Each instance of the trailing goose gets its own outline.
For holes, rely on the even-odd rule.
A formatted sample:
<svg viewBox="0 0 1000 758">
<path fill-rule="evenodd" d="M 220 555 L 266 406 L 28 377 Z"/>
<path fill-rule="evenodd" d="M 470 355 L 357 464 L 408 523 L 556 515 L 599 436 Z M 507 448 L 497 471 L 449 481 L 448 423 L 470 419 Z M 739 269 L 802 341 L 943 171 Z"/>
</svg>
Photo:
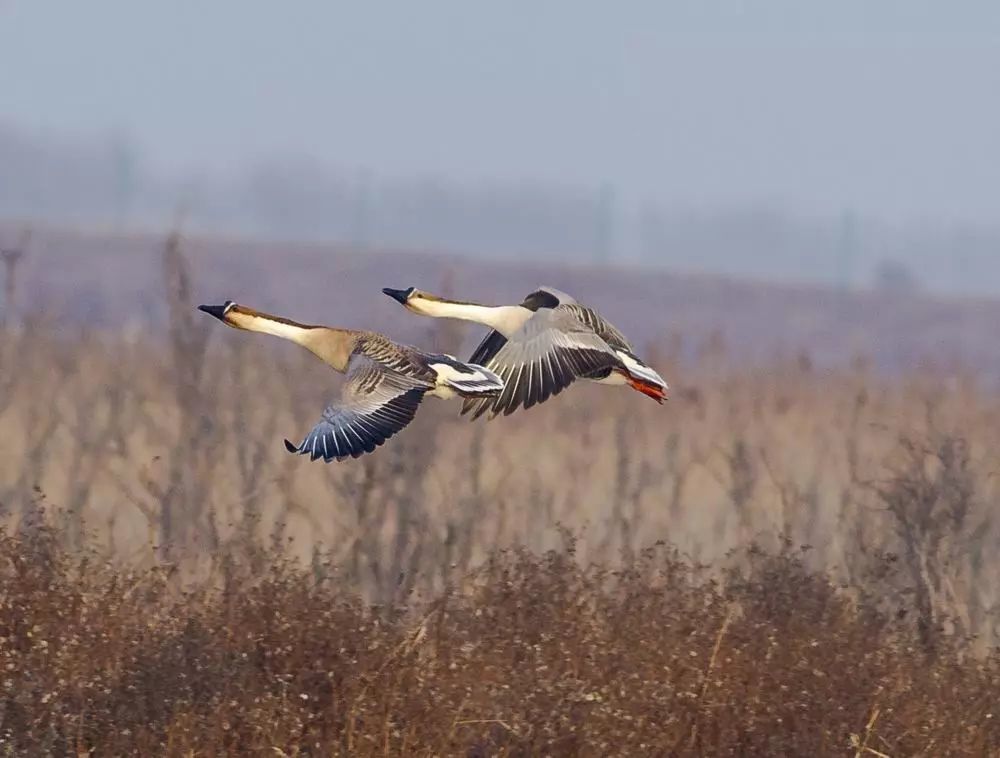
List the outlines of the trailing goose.
<svg viewBox="0 0 1000 758">
<path fill-rule="evenodd" d="M 469 359 L 497 373 L 507 386 L 498 397 L 466 399 L 462 413 L 472 411 L 474 419 L 488 411 L 491 419 L 501 413 L 508 415 L 521 406 L 527 409 L 559 393 L 577 379 L 586 379 L 605 384 L 626 384 L 661 403 L 667 398 L 668 385 L 659 374 L 640 360 L 623 334 L 593 309 L 580 305 L 570 295 L 545 286 L 531 293 L 518 305 L 490 306 L 441 298 L 411 287 L 405 290 L 386 288 L 382 291 L 415 313 L 427 316 L 470 320 L 493 328 Z"/>
<path fill-rule="evenodd" d="M 486 368 L 457 360 L 453 356 L 428 353 L 413 347 L 398 344 L 379 333 L 301 324 L 227 301 L 224 305 L 203 305 L 198 308 L 234 328 L 267 334 L 290 340 L 306 348 L 337 371 L 348 375 L 339 401 L 325 410 L 319 422 L 298 446 L 285 439 L 286 450 L 330 462 L 369 453 L 412 421 L 423 397 L 479 399 L 496 397 L 505 387 L 497 375 Z"/>
</svg>

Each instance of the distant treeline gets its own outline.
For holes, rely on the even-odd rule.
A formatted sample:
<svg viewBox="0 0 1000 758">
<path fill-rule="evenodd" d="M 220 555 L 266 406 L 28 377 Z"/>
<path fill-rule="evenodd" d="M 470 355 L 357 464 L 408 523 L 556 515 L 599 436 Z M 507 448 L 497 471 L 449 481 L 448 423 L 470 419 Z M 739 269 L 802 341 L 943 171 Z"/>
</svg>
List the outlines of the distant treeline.
<svg viewBox="0 0 1000 758">
<path fill-rule="evenodd" d="M 467 184 L 435 177 L 404 178 L 381 176 L 365 169 L 334 167 L 303 158 L 271 159 L 231 175 L 161 176 L 144 164 L 139 150 L 124 137 L 72 142 L 32 136 L 0 125 L 0 218 L 163 228 L 181 213 L 188 228 L 283 240 L 343 242 L 358 247 L 431 250 L 491 258 L 610 263 L 625 262 L 793 281 L 813 281 L 850 287 L 874 285 L 898 290 L 921 287 L 940 292 L 1000 294 L 1000 228 L 933 225 L 889 226 L 848 210 L 817 219 L 800 219 L 775 210 L 746 208 L 682 209 L 651 206 L 632 208 L 621 202 L 612 184 L 585 188 L 525 182 Z"/>
</svg>

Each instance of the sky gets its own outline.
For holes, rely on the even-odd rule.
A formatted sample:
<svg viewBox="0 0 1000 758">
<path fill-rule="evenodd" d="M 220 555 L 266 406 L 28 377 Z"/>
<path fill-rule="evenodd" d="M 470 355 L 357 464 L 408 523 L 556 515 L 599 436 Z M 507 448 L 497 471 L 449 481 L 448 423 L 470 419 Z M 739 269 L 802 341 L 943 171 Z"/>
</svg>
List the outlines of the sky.
<svg viewBox="0 0 1000 758">
<path fill-rule="evenodd" d="M 153 169 L 180 176 L 194 172 L 240 172 L 269 157 L 296 156 L 390 176 L 430 175 L 459 181 L 534 180 L 574 186 L 612 183 L 627 206 L 768 207 L 803 214 L 837 214 L 849 209 L 887 219 L 1000 223 L 1000 3 L 905 0 L 618 2 L 584 0 L 367 2 L 228 0 L 141 3 L 134 0 L 0 0 L 0 120 L 40 135 L 68 140 L 120 133 L 133 140 Z"/>
</svg>

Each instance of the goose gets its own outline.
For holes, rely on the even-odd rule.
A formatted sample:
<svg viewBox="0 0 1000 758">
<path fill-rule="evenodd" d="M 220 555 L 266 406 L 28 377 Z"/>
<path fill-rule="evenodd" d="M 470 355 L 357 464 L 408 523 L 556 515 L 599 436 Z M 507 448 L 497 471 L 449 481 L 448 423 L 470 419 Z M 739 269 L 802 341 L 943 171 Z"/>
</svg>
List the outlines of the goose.
<svg viewBox="0 0 1000 758">
<path fill-rule="evenodd" d="M 662 404 L 668 396 L 668 385 L 660 375 L 637 357 L 625 336 L 595 310 L 582 305 L 565 293 L 550 287 L 542 287 L 527 295 L 519 305 L 491 306 L 442 298 L 409 286 L 406 290 L 386 288 L 382 291 L 414 313 L 431 317 L 463 319 L 492 327 L 469 360 L 497 373 L 507 386 L 497 397 L 465 399 L 462 414 L 472 411 L 474 420 L 488 411 L 491 419 L 500 414 L 509 415 L 522 406 L 527 409 L 559 393 L 579 378 L 612 385 L 628 385 Z"/>
<path fill-rule="evenodd" d="M 494 372 L 481 366 L 457 360 L 453 356 L 426 352 L 414 347 L 398 344 L 380 333 L 302 324 L 228 301 L 221 305 L 202 305 L 198 308 L 233 328 L 268 334 L 292 341 L 308 350 L 337 371 L 348 375 L 339 402 L 331 405 L 323 413 L 321 419 L 299 445 L 283 441 L 289 453 L 308 454 L 311 460 L 338 461 L 370 453 L 411 422 L 423 397 L 478 399 L 496 397 L 505 386 Z"/>
</svg>

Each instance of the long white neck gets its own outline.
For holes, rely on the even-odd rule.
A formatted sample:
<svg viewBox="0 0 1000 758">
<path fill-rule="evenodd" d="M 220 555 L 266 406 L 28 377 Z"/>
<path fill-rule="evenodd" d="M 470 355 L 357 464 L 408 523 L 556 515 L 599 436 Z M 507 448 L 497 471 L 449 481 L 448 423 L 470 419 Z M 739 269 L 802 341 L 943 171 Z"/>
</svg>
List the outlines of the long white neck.
<svg viewBox="0 0 1000 758">
<path fill-rule="evenodd" d="M 292 341 L 311 351 L 322 360 L 341 372 L 346 372 L 358 332 L 327 327 L 305 325 L 240 306 L 236 306 L 226 313 L 225 320 L 227 324 L 235 328 L 271 335 Z"/>
<path fill-rule="evenodd" d="M 232 325 L 244 330 L 271 335 L 298 343 L 303 344 L 310 330 L 301 325 L 284 320 L 277 320 L 267 314 L 257 313 L 235 313 L 230 316 Z"/>
<path fill-rule="evenodd" d="M 486 325 L 508 337 L 520 329 L 532 316 L 533 312 L 518 305 L 510 306 L 489 306 L 440 300 L 423 299 L 418 297 L 408 303 L 409 308 L 418 314 L 440 318 L 451 318 L 470 321 Z"/>
</svg>

